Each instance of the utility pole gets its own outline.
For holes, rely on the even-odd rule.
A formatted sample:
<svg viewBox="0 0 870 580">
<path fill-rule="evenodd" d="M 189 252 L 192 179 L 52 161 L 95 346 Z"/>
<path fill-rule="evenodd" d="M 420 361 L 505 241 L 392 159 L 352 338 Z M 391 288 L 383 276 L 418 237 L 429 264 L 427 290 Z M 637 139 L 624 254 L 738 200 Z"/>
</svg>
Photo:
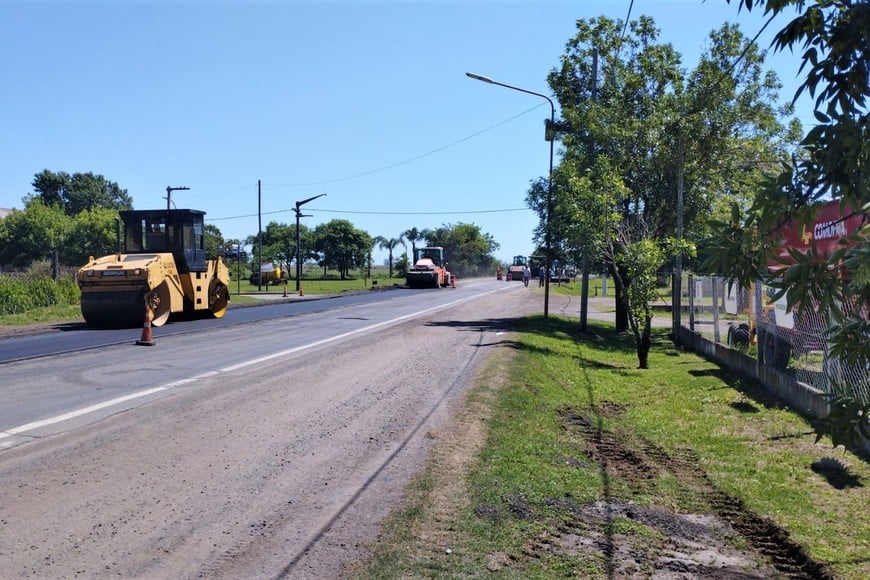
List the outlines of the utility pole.
<svg viewBox="0 0 870 580">
<path fill-rule="evenodd" d="M 262 216 L 261 193 L 261 180 L 258 179 L 258 244 L 257 269 L 258 291 L 262 291 Z"/>
<path fill-rule="evenodd" d="M 580 324 L 580 328 L 581 332 L 586 332 L 587 328 L 588 308 L 589 282 L 589 268 L 588 249 L 583 251 L 582 264 L 581 293 Z M 593 52 L 592 85 L 591 90 L 591 102 L 594 104 L 597 100 L 598 49 L 594 47 Z M 593 146 L 590 142 L 589 151 L 589 160 L 592 164 L 594 152 Z"/>
<path fill-rule="evenodd" d="M 681 325 L 681 297 L 682 275 L 682 246 L 684 223 L 684 164 L 685 150 L 683 133 L 681 124 L 678 128 L 678 154 L 676 180 L 677 193 L 676 222 L 677 238 L 680 243 L 675 260 L 675 266 L 672 297 L 672 327 L 673 339 L 676 344 L 679 339 L 679 329 Z"/>
<path fill-rule="evenodd" d="M 312 216 L 302 214 L 300 209 L 302 205 L 321 197 L 325 196 L 327 194 L 320 194 L 295 203 L 296 225 L 296 292 L 300 292 L 301 268 L 301 250 L 300 245 L 301 241 L 300 230 L 300 217 L 310 217 Z"/>
</svg>

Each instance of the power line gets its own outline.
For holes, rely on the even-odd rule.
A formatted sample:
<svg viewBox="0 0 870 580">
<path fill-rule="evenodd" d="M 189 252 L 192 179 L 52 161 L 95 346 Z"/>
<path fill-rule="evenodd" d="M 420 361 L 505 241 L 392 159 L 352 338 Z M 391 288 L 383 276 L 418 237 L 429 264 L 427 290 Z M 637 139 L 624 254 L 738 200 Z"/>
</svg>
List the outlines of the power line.
<svg viewBox="0 0 870 580">
<path fill-rule="evenodd" d="M 634 2 L 634 0 L 631 0 L 629 6 L 628 10 L 621 35 L 620 42 L 620 46 L 625 35 L 630 18 Z"/>
<path fill-rule="evenodd" d="M 335 210 L 316 208 L 308 208 L 312 211 L 318 211 L 326 213 L 351 214 L 358 215 L 394 215 L 398 216 L 419 215 L 429 215 L 433 216 L 444 215 L 467 215 L 531 211 L 529 208 L 513 208 L 459 211 L 416 211 L 410 212 L 382 211 Z M 257 217 L 258 214 L 246 214 L 242 215 L 230 216 L 215 218 L 209 218 L 209 221 L 221 221 Z M 268 212 L 263 212 L 262 215 L 272 215 L 293 212 L 292 208 L 285 210 L 276 210 Z"/>
<path fill-rule="evenodd" d="M 617 45 L 616 60 L 619 61 L 619 53 L 621 50 L 628 24 L 630 20 L 630 16 L 633 8 L 634 0 L 631 0 L 629 6 L 625 21 L 624 22 L 623 29 L 620 38 L 619 44 Z"/>
<path fill-rule="evenodd" d="M 247 214 L 214 218 L 209 218 L 206 220 L 210 222 L 215 221 L 221 221 L 254 217 L 258 216 L 258 214 Z M 282 213 L 287 213 L 293 211 L 295 211 L 291 209 L 285 210 L 278 210 L 267 212 L 263 212 L 259 215 L 270 215 Z"/>
<path fill-rule="evenodd" d="M 388 170 L 429 156 L 460 144 L 508 123 L 545 105 L 541 103 L 523 111 L 511 117 L 456 141 L 410 158 L 382 167 L 342 177 L 305 183 L 287 184 L 263 184 L 275 187 L 307 187 L 345 181 Z M 231 193 L 257 186 L 253 184 L 238 187 L 223 193 Z M 219 218 L 211 218 L 210 221 L 233 219 L 252 216 L 248 215 Z M 207 197 L 201 197 L 201 200 L 214 199 L 223 194 L 215 194 Z M 493 210 L 497 211 L 516 211 L 514 210 Z M 476 212 L 459 212 L 463 213 L 478 213 Z M 436 214 L 441 212 L 427 212 Z M 281 212 L 268 212 L 272 214 Z"/>
<path fill-rule="evenodd" d="M 342 177 L 304 183 L 284 184 L 266 184 L 275 187 L 308 187 L 340 182 L 350 180 L 384 171 L 406 164 L 413 162 L 455 146 L 501 126 L 533 111 L 545 105 L 542 103 L 521 112 L 505 120 L 446 145 L 398 162 L 378 168 Z"/>
<path fill-rule="evenodd" d="M 227 190 L 222 189 L 219 193 L 215 193 L 212 191 L 207 190 L 201 193 L 199 193 L 195 196 L 199 203 L 205 202 L 220 198 L 225 195 L 235 193 L 241 191 L 246 191 L 258 188 L 257 187 L 257 182 L 252 182 L 254 183 L 238 186 Z"/>
<path fill-rule="evenodd" d="M 274 187 L 308 187 L 346 181 L 384 171 L 410 163 L 453 147 L 506 124 L 543 106 L 542 102 L 507 119 L 448 144 L 404 160 L 378 168 L 342 177 L 310 182 L 290 184 L 267 184 Z M 331 210 L 310 208 L 315 211 L 360 215 L 451 215 L 499 213 L 525 211 L 529 208 L 514 208 L 483 210 L 457 211 L 448 212 L 444 211 L 386 212 L 343 210 Z M 767 27 L 773 21 L 774 15 L 769 18 L 727 70 L 720 75 L 713 88 L 718 87 L 734 70 Z M 634 0 L 630 0 L 618 50 L 622 44 L 633 8 Z M 221 221 L 256 217 L 257 213 L 209 219 L 209 221 Z M 260 215 L 272 215 L 291 212 L 291 209 L 264 212 Z M 700 112 L 700 106 L 679 116 L 683 119 L 693 114 Z"/>
<path fill-rule="evenodd" d="M 319 211 L 327 213 L 366 214 L 364 215 L 453 215 L 498 213 L 528 211 L 532 211 L 528 208 L 512 208 L 500 209 L 480 210 L 458 211 L 433 211 L 429 212 L 425 211 L 403 212 L 356 211 L 346 210 L 332 210 L 312 208 L 312 211 Z"/>
<path fill-rule="evenodd" d="M 713 87 L 713 89 L 717 89 L 726 78 L 729 78 L 737 66 L 743 59 L 751 47 L 757 44 L 758 39 L 775 17 L 773 13 L 755 35 L 746 45 L 740 55 L 731 64 L 727 71 L 722 72 Z M 630 16 L 633 8 L 634 0 L 630 0 L 630 3 L 617 49 L 616 58 L 618 60 L 620 51 L 623 43 L 627 27 L 630 20 Z M 702 102 L 688 112 L 680 115 L 680 121 L 689 116 L 700 112 L 704 103 L 702 99 Z M 711 91 L 704 94 L 709 95 Z"/>
<path fill-rule="evenodd" d="M 542 107 L 542 103 L 523 111 L 507 119 L 451 143 L 402 161 L 379 168 L 344 177 L 307 183 L 293 184 L 266 184 L 275 187 L 305 187 L 325 184 L 348 180 L 386 170 L 415 161 L 457 145 L 494 129 Z M 427 211 L 405 212 L 385 212 L 315 209 L 327 213 L 338 213 L 362 215 L 452 215 L 498 213 L 528 211 L 528 208 L 507 208 L 501 209 L 458 211 Z M 257 217 L 258 214 L 244 214 L 240 215 L 210 218 L 208 221 L 221 221 Z M 273 215 L 291 212 L 291 209 L 265 212 L 258 215 Z"/>
<path fill-rule="evenodd" d="M 776 15 L 771 15 L 768 19 L 751 40 L 747 42 L 742 52 L 726 71 L 720 74 L 719 77 L 713 87 L 714 90 L 719 88 L 721 84 L 726 78 L 730 78 L 737 65 L 742 61 L 752 46 L 757 46 L 757 40 L 772 21 Z M 702 99 L 700 103 L 695 106 L 692 110 L 680 116 L 680 121 L 689 116 L 700 112 L 705 104 L 706 99 Z M 704 93 L 703 97 L 708 97 L 715 91 L 711 90 Z"/>
</svg>

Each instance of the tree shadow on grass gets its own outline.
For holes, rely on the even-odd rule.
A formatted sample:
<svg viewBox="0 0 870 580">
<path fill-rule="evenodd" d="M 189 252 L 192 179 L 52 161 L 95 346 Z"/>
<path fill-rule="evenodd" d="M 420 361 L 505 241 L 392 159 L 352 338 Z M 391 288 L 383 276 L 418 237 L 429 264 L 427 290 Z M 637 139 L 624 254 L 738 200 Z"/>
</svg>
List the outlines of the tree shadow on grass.
<svg viewBox="0 0 870 580">
<path fill-rule="evenodd" d="M 834 458 L 827 457 L 819 460 L 812 463 L 810 467 L 812 471 L 824 477 L 829 484 L 836 489 L 841 490 L 848 488 L 853 488 L 864 487 L 860 477 L 850 471 L 848 467 L 838 460 Z"/>
<path fill-rule="evenodd" d="M 589 344 L 600 351 L 631 355 L 637 352 L 632 334 L 619 333 L 604 323 L 597 324 L 591 321 L 587 326 L 587 333 L 581 332 L 578 321 L 559 317 L 551 317 L 545 320 L 541 314 L 522 318 L 493 318 L 469 321 L 445 320 L 428 322 L 427 326 L 453 328 L 471 332 L 498 334 L 511 332 L 544 336 L 569 338 L 579 344 Z M 564 357 L 564 352 L 557 353 L 548 349 L 543 349 L 506 338 L 477 344 L 477 346 L 503 346 L 540 354 L 557 354 Z M 584 359 L 578 353 L 577 358 L 593 366 L 597 365 L 601 368 L 612 368 L 618 371 L 630 370 L 631 367 Z M 661 344 L 666 333 L 656 333 L 654 328 L 653 341 L 653 350 Z"/>
<path fill-rule="evenodd" d="M 761 410 L 751 403 L 746 401 L 736 401 L 729 403 L 729 406 L 743 413 L 757 413 Z"/>
</svg>

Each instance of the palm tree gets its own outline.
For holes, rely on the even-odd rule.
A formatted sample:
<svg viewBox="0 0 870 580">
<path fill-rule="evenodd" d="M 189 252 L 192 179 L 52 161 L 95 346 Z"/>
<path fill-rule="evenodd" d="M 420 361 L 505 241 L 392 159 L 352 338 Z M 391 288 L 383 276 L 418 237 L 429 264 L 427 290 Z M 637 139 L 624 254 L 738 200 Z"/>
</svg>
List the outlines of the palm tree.
<svg viewBox="0 0 870 580">
<path fill-rule="evenodd" d="M 389 253 L 388 260 L 389 258 L 389 277 L 393 278 L 393 250 L 399 245 L 406 247 L 403 235 L 401 235 L 397 238 L 390 238 L 388 239 L 381 236 L 374 237 L 374 242 L 382 249 L 387 249 Z"/>
<path fill-rule="evenodd" d="M 402 234 L 406 240 L 412 242 L 412 262 L 416 249 L 415 241 L 425 241 L 432 231 L 428 229 L 419 230 L 415 227 L 413 227 Z"/>
</svg>

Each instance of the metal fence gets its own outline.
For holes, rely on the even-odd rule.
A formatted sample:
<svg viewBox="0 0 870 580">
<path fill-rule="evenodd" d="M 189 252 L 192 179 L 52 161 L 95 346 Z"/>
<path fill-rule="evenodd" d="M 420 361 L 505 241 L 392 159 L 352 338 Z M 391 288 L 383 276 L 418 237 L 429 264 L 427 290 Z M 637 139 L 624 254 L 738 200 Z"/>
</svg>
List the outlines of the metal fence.
<svg viewBox="0 0 870 580">
<path fill-rule="evenodd" d="M 722 277 L 686 275 L 681 282 L 681 302 L 680 325 L 711 340 L 744 350 L 758 359 L 759 363 L 794 375 L 797 380 L 826 393 L 848 389 L 864 400 L 870 400 L 870 369 L 845 364 L 831 354 L 826 332 L 830 324 L 827 316 L 814 305 L 799 313 L 787 311 L 784 298 L 775 302 L 771 299 L 774 292 L 759 281 L 750 289 L 729 285 Z"/>
</svg>

